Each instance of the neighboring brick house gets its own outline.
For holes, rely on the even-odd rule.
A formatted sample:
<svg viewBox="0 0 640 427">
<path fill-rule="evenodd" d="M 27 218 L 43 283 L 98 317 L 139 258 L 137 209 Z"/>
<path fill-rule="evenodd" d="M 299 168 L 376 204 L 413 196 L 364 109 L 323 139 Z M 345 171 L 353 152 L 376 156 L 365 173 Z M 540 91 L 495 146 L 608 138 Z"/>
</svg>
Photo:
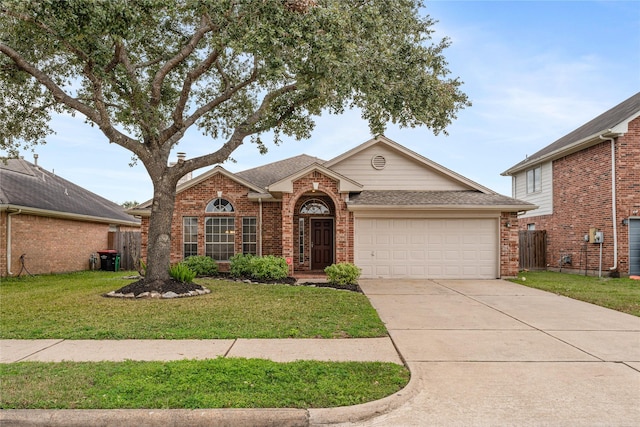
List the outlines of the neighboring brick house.
<svg viewBox="0 0 640 427">
<path fill-rule="evenodd" d="M 232 173 L 219 166 L 178 186 L 172 229 L 171 262 L 177 262 L 190 255 L 206 255 L 216 259 L 224 270 L 230 257 L 237 253 L 284 256 L 291 264 L 292 274 L 320 270 L 335 262 L 352 262 L 362 268 L 364 277 L 475 278 L 492 278 L 516 275 L 518 266 L 517 212 L 535 208 L 534 205 L 500 195 L 431 161 L 380 135 L 329 161 L 302 155 L 241 172 Z M 148 221 L 152 200 L 128 212 L 142 216 L 142 254 L 146 255 Z"/>
<path fill-rule="evenodd" d="M 98 251 L 109 248 L 109 233 L 115 231 L 140 230 L 140 222 L 126 213 L 122 207 L 82 188 L 38 166 L 22 159 L 0 159 L 0 276 L 12 276 L 21 272 L 23 264 L 31 274 L 55 273 L 86 270 L 90 268 L 90 257 Z M 101 267 L 98 260 L 96 267 Z"/>
<path fill-rule="evenodd" d="M 524 230 L 547 230 L 547 262 L 550 268 L 560 268 L 593 274 L 612 275 L 640 275 L 640 92 L 505 171 L 503 175 L 512 176 L 513 197 L 537 204 L 539 208 L 519 215 L 519 229 Z M 602 241 L 601 245 L 594 232 L 601 232 Z"/>
</svg>

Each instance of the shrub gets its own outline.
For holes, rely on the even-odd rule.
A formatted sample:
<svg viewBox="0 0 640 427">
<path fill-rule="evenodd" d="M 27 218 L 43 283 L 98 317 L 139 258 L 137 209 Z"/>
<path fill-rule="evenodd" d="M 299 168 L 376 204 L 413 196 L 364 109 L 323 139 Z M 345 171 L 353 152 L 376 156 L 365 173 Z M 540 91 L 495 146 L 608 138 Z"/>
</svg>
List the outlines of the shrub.
<svg viewBox="0 0 640 427">
<path fill-rule="evenodd" d="M 260 257 L 247 254 L 237 254 L 230 258 L 230 274 L 234 277 L 245 277 L 257 280 L 279 280 L 288 277 L 289 268 L 284 258 L 271 255 Z"/>
<path fill-rule="evenodd" d="M 234 277 L 251 277 L 251 260 L 255 257 L 250 254 L 236 254 L 230 258 L 230 275 Z"/>
<path fill-rule="evenodd" d="M 351 285 L 356 284 L 361 273 L 361 269 L 350 263 L 339 263 L 326 267 L 324 270 L 327 276 L 327 280 L 332 284 L 343 285 Z"/>
<path fill-rule="evenodd" d="M 183 263 L 179 263 L 170 267 L 169 272 L 171 277 L 176 280 L 185 283 L 191 283 L 196 276 L 196 273 Z"/>
<path fill-rule="evenodd" d="M 218 265 L 211 257 L 205 256 L 188 256 L 182 263 L 195 273 L 197 277 L 208 276 L 214 276 L 218 274 Z"/>
<path fill-rule="evenodd" d="M 251 272 L 250 276 L 254 279 L 259 280 L 280 280 L 288 277 L 289 267 L 286 261 L 283 257 L 278 257 L 271 255 L 267 256 L 259 257 L 253 257 L 250 262 L 250 266 Z"/>
</svg>

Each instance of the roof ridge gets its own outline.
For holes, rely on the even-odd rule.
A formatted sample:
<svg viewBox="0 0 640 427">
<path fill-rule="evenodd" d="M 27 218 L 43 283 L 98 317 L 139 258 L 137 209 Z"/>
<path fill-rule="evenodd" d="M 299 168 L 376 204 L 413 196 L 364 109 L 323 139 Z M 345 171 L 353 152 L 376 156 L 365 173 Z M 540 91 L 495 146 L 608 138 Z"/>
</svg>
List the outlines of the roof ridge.
<svg viewBox="0 0 640 427">
<path fill-rule="evenodd" d="M 561 150 L 571 144 L 612 128 L 622 123 L 640 111 L 640 92 L 637 93 L 612 107 L 568 133 L 549 144 L 512 166 L 509 170 L 543 157 L 548 154 Z"/>
</svg>

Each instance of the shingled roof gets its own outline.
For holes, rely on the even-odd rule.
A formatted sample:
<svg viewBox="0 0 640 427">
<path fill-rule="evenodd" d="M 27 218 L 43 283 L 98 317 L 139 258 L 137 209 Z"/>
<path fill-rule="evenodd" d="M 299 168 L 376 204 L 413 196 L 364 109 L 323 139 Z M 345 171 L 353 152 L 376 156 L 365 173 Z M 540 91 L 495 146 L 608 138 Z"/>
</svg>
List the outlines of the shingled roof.
<svg viewBox="0 0 640 427">
<path fill-rule="evenodd" d="M 315 163 L 322 164 L 326 161 L 307 155 L 304 154 L 286 159 L 236 173 L 237 176 L 263 189 L 270 185 L 307 167 Z"/>
<path fill-rule="evenodd" d="M 364 206 L 391 207 L 396 208 L 400 206 L 431 207 L 472 207 L 509 208 L 519 210 L 531 210 L 535 205 L 509 197 L 494 193 L 485 193 L 473 190 L 465 191 L 379 191 L 365 190 L 358 194 L 354 194 L 350 197 L 349 206 Z"/>
<path fill-rule="evenodd" d="M 15 209 L 21 209 L 26 213 L 67 217 L 124 225 L 138 225 L 139 221 L 125 212 L 121 206 L 83 188 L 23 159 L 7 159 L 0 162 L 0 210 Z"/>
<path fill-rule="evenodd" d="M 599 143 L 598 135 L 604 135 L 615 131 L 619 126 L 640 115 L 640 91 L 631 97 L 588 122 L 566 135 L 540 150 L 502 173 L 502 175 L 509 175 L 520 170 L 524 167 L 542 160 L 553 160 L 555 153 L 558 157 L 565 155 L 565 151 L 570 149 L 575 145 L 583 141 L 588 142 L 592 140 Z"/>
</svg>

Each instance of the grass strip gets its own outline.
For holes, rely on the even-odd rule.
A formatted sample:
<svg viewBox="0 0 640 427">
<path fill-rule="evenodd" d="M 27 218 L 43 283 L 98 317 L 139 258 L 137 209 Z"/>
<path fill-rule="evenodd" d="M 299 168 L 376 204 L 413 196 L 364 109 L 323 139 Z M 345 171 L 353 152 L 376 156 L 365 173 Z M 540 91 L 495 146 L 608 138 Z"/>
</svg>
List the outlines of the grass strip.
<svg viewBox="0 0 640 427">
<path fill-rule="evenodd" d="M 410 375 L 405 367 L 392 363 L 370 362 L 331 362 L 301 361 L 286 363 L 278 363 L 260 359 L 218 359 L 165 362 L 64 362 L 58 363 L 24 362 L 0 365 L 0 376 L 2 380 L 2 392 L 0 396 L 0 409 L 129 409 L 152 408 L 163 409 L 176 408 L 185 409 L 208 408 L 310 408 L 352 405 L 379 399 L 397 392 L 407 384 Z"/>
<path fill-rule="evenodd" d="M 540 271 L 521 272 L 513 282 L 530 287 L 543 290 L 601 306 L 640 317 L 640 281 L 627 278 L 606 278 L 554 272 Z"/>
<path fill-rule="evenodd" d="M 358 293 L 306 286 L 260 285 L 209 279 L 196 279 L 196 282 L 211 289 L 211 294 L 195 297 L 171 299 L 119 299 L 102 297 L 105 293 L 117 289 L 135 280 L 122 280 L 126 273 L 118 272 L 89 271 L 76 273 L 3 279 L 0 288 L 0 339 L 211 339 L 250 338 L 327 338 L 378 337 L 386 335 L 386 329 L 366 297 Z"/>
</svg>

